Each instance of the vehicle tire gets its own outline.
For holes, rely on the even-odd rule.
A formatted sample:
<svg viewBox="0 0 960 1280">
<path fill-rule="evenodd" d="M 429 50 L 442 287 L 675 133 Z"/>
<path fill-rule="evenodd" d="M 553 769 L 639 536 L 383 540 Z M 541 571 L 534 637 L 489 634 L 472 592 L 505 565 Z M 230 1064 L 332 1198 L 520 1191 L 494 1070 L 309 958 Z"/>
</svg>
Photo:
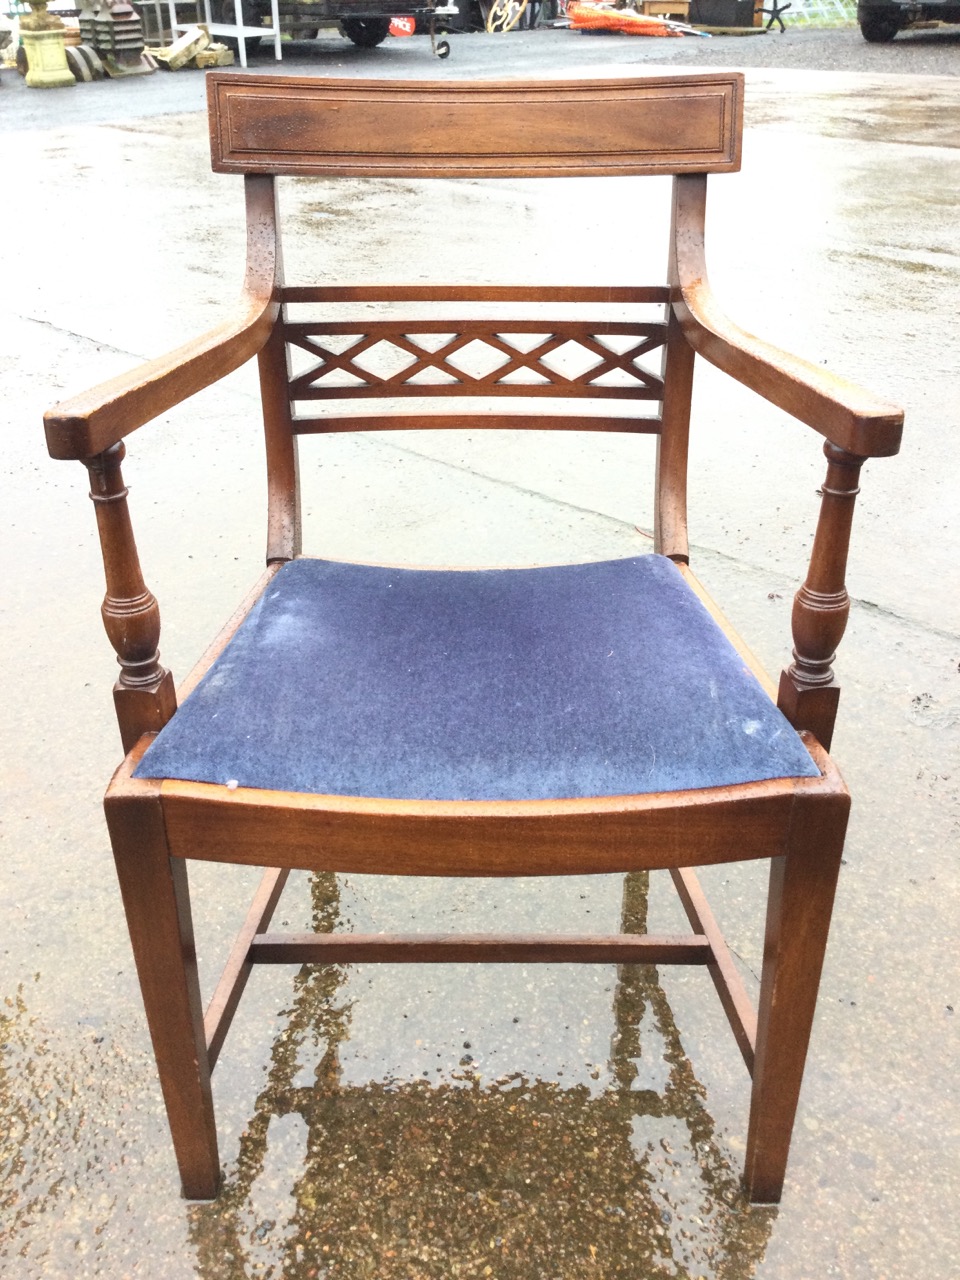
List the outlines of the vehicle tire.
<svg viewBox="0 0 960 1280">
<path fill-rule="evenodd" d="M 385 17 L 348 17 L 342 19 L 340 24 L 343 34 L 359 48 L 372 48 L 383 42 L 389 34 L 390 19 Z"/>
<path fill-rule="evenodd" d="M 234 0 L 211 0 L 211 15 L 215 23 L 236 24 L 236 12 Z M 257 6 L 247 0 L 243 7 L 244 18 L 246 25 L 257 25 L 261 19 L 261 14 Z M 245 37 L 245 49 L 248 56 L 259 48 L 261 37 Z M 236 52 L 238 51 L 239 39 L 222 35 L 213 38 L 220 41 Z"/>
<path fill-rule="evenodd" d="M 873 14 L 859 19 L 859 25 L 863 38 L 869 43 L 886 43 L 892 41 L 901 28 L 898 15 Z"/>
</svg>

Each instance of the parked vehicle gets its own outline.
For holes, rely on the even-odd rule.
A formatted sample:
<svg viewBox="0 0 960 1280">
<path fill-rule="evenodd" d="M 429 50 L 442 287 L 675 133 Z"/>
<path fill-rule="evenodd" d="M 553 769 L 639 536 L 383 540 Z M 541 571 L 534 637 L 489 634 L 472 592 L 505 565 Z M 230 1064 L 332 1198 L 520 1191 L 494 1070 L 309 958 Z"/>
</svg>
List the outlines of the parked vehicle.
<svg viewBox="0 0 960 1280">
<path fill-rule="evenodd" d="M 448 25 L 458 12 L 457 4 L 441 0 L 433 7 L 419 0 L 411 4 L 408 0 L 279 0 L 278 7 L 281 31 L 295 39 L 314 39 L 325 28 L 337 28 L 359 48 L 372 48 L 386 39 L 392 18 L 405 16 L 415 18 L 418 30 L 428 30 L 431 17 L 436 21 L 438 30 L 450 29 Z M 270 20 L 270 0 L 242 0 L 244 24 L 257 27 Z M 214 22 L 235 23 L 235 0 L 211 0 L 211 11 Z M 246 37 L 248 53 L 258 42 L 257 37 Z"/>
<path fill-rule="evenodd" d="M 864 39 L 872 43 L 882 43 L 892 41 L 897 33 L 919 22 L 939 21 L 949 23 L 960 23 L 960 0 L 858 0 L 857 19 Z"/>
</svg>

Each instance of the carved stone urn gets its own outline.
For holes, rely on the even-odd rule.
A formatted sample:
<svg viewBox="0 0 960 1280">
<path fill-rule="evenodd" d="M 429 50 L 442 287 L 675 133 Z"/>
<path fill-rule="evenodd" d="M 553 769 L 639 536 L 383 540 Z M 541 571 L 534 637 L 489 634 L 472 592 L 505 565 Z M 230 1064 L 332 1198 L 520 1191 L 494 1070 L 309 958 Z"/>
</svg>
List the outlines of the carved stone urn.
<svg viewBox="0 0 960 1280">
<path fill-rule="evenodd" d="M 20 34 L 26 55 L 28 68 L 25 81 L 29 87 L 47 88 L 74 85 L 76 81 L 67 64 L 64 40 L 64 24 L 60 18 L 47 12 L 47 0 L 28 0 L 31 12 L 20 20 Z"/>
</svg>

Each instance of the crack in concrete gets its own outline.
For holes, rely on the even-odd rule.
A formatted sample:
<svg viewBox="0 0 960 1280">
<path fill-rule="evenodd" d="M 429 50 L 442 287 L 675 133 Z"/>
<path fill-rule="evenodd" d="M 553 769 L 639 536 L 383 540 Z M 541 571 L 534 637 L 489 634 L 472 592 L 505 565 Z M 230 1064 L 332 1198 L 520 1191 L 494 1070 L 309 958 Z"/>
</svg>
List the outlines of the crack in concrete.
<svg viewBox="0 0 960 1280">
<path fill-rule="evenodd" d="M 431 462 L 463 474 L 471 475 L 525 496 L 538 498 L 554 506 L 589 515 L 610 525 L 635 532 L 644 538 L 652 538 L 652 532 L 628 521 L 507 480 L 470 467 L 456 464 L 413 449 L 387 441 L 371 441 L 368 443 Z M 851 595 L 851 604 L 877 614 L 888 620 L 917 628 L 926 635 L 949 641 L 960 641 L 960 636 L 953 632 L 905 615 L 876 602 Z M 775 569 L 740 558 L 716 548 L 690 543 L 691 556 L 695 553 L 715 556 L 746 571 L 788 578 L 782 569 Z M 798 578 L 789 578 L 795 584 Z"/>
<path fill-rule="evenodd" d="M 926 635 L 954 642 L 960 642 L 960 635 L 953 631 L 935 626 L 920 619 L 903 614 L 876 602 L 855 596 L 850 596 L 851 604 L 879 615 L 885 620 L 894 621 L 917 629 Z M 773 569 L 738 557 L 714 547 L 690 543 L 691 560 L 696 553 L 713 556 L 740 569 L 755 573 L 763 573 L 776 576 L 793 584 L 788 589 L 793 593 L 800 581 L 800 576 L 787 575 L 782 568 Z"/>
<path fill-rule="evenodd" d="M 18 314 L 13 318 L 19 321 L 34 324 L 87 345 L 93 346 L 96 350 L 120 355 L 131 361 L 133 367 L 159 358 L 117 347 L 109 343 L 55 324 L 39 317 Z M 231 375 L 227 375 L 193 394 L 197 395 L 220 383 L 220 390 L 251 403 L 261 404 L 259 394 L 226 382 Z M 172 348 L 160 353 L 160 357 L 177 348 Z M 202 331 L 195 336 L 202 336 Z"/>
<path fill-rule="evenodd" d="M 637 533 L 643 537 L 652 538 L 652 533 L 627 520 L 583 506 L 541 491 L 487 473 L 481 470 L 436 458 L 429 454 L 387 441 L 371 442 L 385 448 L 430 462 L 457 472 L 479 478 L 526 497 L 534 497 L 554 506 L 589 515 L 610 525 Z"/>
<path fill-rule="evenodd" d="M 135 361 L 145 362 L 150 358 L 144 355 L 116 347 L 111 344 L 65 328 L 47 320 L 32 316 L 17 315 L 17 320 L 35 324 L 50 330 L 56 333 L 96 347 L 99 350 L 103 350 L 127 357 Z"/>
</svg>

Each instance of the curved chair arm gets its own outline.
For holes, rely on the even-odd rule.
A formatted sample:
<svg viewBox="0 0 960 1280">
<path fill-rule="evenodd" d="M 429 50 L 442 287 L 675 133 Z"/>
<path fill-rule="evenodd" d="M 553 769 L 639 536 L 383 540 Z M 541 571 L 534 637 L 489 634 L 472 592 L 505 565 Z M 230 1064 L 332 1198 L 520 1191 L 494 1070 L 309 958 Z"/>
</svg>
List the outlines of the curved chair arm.
<svg viewBox="0 0 960 1280">
<path fill-rule="evenodd" d="M 280 273 L 274 186 L 271 176 L 246 178 L 247 222 L 247 265 L 241 300 L 233 315 L 215 328 L 166 355 L 150 361 L 59 404 L 45 414 L 44 423 L 49 454 L 56 459 L 85 459 L 98 455 L 153 418 L 230 373 L 262 349 L 269 338 L 279 312 Z"/>
<path fill-rule="evenodd" d="M 674 293 L 673 308 L 687 343 L 710 362 L 848 452 L 863 457 L 894 455 L 899 450 L 903 420 L 902 410 L 856 386 L 751 335 L 729 320 L 715 300 L 707 280 L 703 235 L 706 183 L 701 175 L 684 176 L 676 180 L 671 280 Z"/>
<path fill-rule="evenodd" d="M 811 731 L 826 749 L 830 748 L 839 695 L 832 665 L 846 626 L 851 603 L 844 579 L 860 467 L 867 458 L 896 454 L 900 446 L 903 410 L 845 381 L 752 336 L 728 320 L 712 295 L 706 273 L 704 245 L 706 177 L 692 174 L 675 178 L 670 273 L 673 314 L 688 347 L 745 385 L 826 437 L 827 477 L 821 489 L 821 508 L 806 578 L 795 598 L 792 617 L 793 660 L 781 676 L 777 703 L 796 729 Z M 676 545 L 685 545 L 685 527 L 672 511 L 669 532 Z"/>
</svg>

